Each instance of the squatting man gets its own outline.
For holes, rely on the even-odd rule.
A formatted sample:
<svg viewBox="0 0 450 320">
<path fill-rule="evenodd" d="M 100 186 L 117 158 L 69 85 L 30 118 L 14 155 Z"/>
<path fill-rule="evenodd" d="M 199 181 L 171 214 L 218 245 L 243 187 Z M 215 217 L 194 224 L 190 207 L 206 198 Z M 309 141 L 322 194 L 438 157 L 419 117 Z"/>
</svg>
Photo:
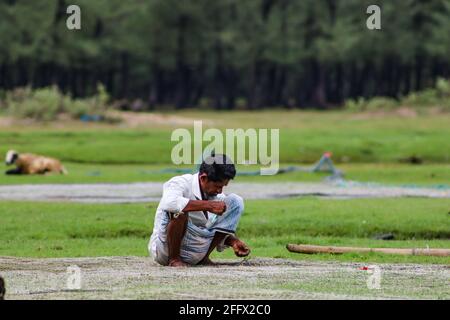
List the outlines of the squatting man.
<svg viewBox="0 0 450 320">
<path fill-rule="evenodd" d="M 229 247 L 233 249 L 236 256 L 244 257 L 249 255 L 250 249 L 245 243 L 237 238 L 235 234 L 238 223 L 244 209 L 243 199 L 237 195 L 233 194 L 225 195 L 222 190 L 236 176 L 236 170 L 234 165 L 226 155 L 216 154 L 205 159 L 200 166 L 198 174 L 187 174 L 174 177 L 163 185 L 163 194 L 156 212 L 153 232 L 149 244 L 149 250 L 150 254 L 156 262 L 164 266 L 183 267 L 191 265 L 209 265 L 214 264 L 208 257 L 215 248 L 220 252 Z"/>
</svg>

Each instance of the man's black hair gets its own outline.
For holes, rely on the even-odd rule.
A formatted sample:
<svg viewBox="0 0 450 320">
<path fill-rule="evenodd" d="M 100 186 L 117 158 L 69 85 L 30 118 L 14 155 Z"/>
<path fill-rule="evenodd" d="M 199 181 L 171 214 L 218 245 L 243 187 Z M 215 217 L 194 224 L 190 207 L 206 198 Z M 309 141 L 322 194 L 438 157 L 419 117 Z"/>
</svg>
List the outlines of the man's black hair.
<svg viewBox="0 0 450 320">
<path fill-rule="evenodd" d="M 226 155 L 222 154 L 216 154 L 218 155 L 213 155 L 206 158 L 202 163 L 199 170 L 199 174 L 206 173 L 209 181 L 219 182 L 232 179 L 235 177 L 236 173 L 235 165 L 232 162 Z"/>
</svg>

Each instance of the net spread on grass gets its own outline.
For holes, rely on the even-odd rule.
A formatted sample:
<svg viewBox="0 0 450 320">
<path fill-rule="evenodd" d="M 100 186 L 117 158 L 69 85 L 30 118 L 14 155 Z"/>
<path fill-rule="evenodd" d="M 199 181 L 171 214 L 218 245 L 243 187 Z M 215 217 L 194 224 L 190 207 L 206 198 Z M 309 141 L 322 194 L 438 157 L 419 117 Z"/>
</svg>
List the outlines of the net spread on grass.
<svg viewBox="0 0 450 320">
<path fill-rule="evenodd" d="M 5 278 L 7 287 L 6 299 L 173 299 L 359 299 L 396 299 L 401 298 L 450 299 L 449 281 L 450 267 L 437 265 L 393 264 L 380 264 L 380 290 L 368 287 L 369 274 L 364 265 L 355 263 L 318 262 L 262 258 L 246 260 L 222 260 L 220 266 L 210 267 L 172 268 L 157 265 L 149 258 L 127 257 L 74 258 L 52 259 L 27 259 L 2 257 L 0 261 L 0 274 Z M 68 268 L 74 266 L 80 269 L 80 287 L 76 290 L 70 290 L 68 286 L 69 273 Z"/>
<path fill-rule="evenodd" d="M 381 185 L 369 186 L 362 184 L 348 184 L 344 186 L 337 183 L 328 182 L 318 183 L 306 183 L 290 182 L 263 184 L 259 183 L 242 183 L 236 182 L 227 187 L 227 193 L 237 193 L 245 199 L 267 199 L 284 198 L 300 196 L 315 196 L 340 198 L 412 197 L 450 198 L 450 189 L 445 188 L 392 186 Z M 92 184 L 36 185 L 0 186 L 0 200 L 43 201 L 66 201 L 96 203 L 125 203 L 159 201 L 162 194 L 162 182 L 149 182 L 147 183 L 117 184 Z"/>
</svg>

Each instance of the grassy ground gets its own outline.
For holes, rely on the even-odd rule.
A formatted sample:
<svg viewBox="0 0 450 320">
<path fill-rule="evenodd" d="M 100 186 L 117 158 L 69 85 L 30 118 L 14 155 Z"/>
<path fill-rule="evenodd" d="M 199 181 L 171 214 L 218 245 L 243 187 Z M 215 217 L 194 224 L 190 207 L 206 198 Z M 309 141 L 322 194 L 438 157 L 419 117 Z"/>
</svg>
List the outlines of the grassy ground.
<svg viewBox="0 0 450 320">
<path fill-rule="evenodd" d="M 0 175 L 0 184 L 47 183 L 118 183 L 152 181 L 165 181 L 174 174 L 157 172 L 163 168 L 172 167 L 170 155 L 175 142 L 170 141 L 171 132 L 178 127 L 192 129 L 192 120 L 204 120 L 204 128 L 280 128 L 280 160 L 283 166 L 315 163 L 324 151 L 332 151 L 334 160 L 349 180 L 397 185 L 450 185 L 450 114 L 410 116 L 406 117 L 395 114 L 355 114 L 343 112 L 307 112 L 274 110 L 259 112 L 205 112 L 183 111 L 169 114 L 185 122 L 148 122 L 135 127 L 125 124 L 117 125 L 70 123 L 35 124 L 15 126 L 0 124 L 0 156 L 10 148 L 23 152 L 32 152 L 61 158 L 71 174 L 67 176 L 12 177 Z M 286 243 L 300 243 L 384 247 L 450 247 L 449 199 L 384 199 L 324 200 L 313 198 L 284 200 L 248 201 L 246 213 L 240 226 L 240 233 L 253 247 L 253 256 L 282 257 L 297 259 L 390 262 L 448 263 L 448 259 L 424 257 L 385 256 L 377 254 L 330 256 L 307 256 L 286 252 Z M 0 255 L 43 257 L 126 255 L 145 256 L 156 204 L 142 205 L 96 205 L 61 203 L 34 203 L 0 202 Z M 276 181 L 319 181 L 328 175 L 298 172 L 268 177 L 238 177 L 237 181 L 271 182 Z M 373 240 L 376 234 L 393 232 L 397 238 L 393 241 Z M 412 158 L 424 160 L 422 165 L 408 164 Z M 238 170 L 255 170 L 260 167 L 245 168 L 241 166 Z M 220 256 L 231 258 L 232 254 L 228 252 Z M 5 171 L 7 167 L 0 163 L 0 171 Z"/>
<path fill-rule="evenodd" d="M 70 174 L 66 175 L 24 176 L 14 176 L 0 175 L 0 185 L 29 184 L 68 183 L 124 183 L 154 181 L 166 181 L 177 173 L 166 173 L 161 170 L 181 168 L 191 169 L 195 166 L 185 166 L 177 167 L 169 164 L 165 165 L 127 164 L 120 165 L 108 164 L 94 164 L 64 163 Z M 392 163 L 376 164 L 358 164 L 338 164 L 337 168 L 345 173 L 345 179 L 366 182 L 374 182 L 393 185 L 443 186 L 450 187 L 450 164 L 429 164 L 417 165 Z M 329 175 L 328 173 L 316 173 L 293 172 L 272 176 L 238 176 L 235 181 L 258 182 L 262 183 L 290 181 L 305 182 L 316 182 L 321 181 Z M 238 171 L 257 171 L 260 167 L 254 166 L 238 166 Z M 0 173 L 10 168 L 0 162 Z M 300 164 L 279 164 L 281 168 Z M 311 165 L 302 165 L 306 167 Z"/>
<path fill-rule="evenodd" d="M 418 117 L 406 118 L 393 115 L 378 116 L 370 115 L 358 115 L 341 112 L 322 113 L 318 112 L 277 111 L 264 112 L 202 113 L 194 112 L 175 113 L 175 115 L 189 121 L 185 125 L 157 124 L 150 122 L 146 126 L 132 129 L 119 126 L 91 125 L 74 124 L 65 126 L 59 124 L 40 126 L 0 128 L 0 155 L 12 148 L 21 151 L 42 153 L 57 157 L 67 162 L 106 164 L 169 164 L 172 147 L 177 143 L 170 140 L 172 130 L 177 127 L 194 128 L 189 120 L 199 119 L 205 121 L 204 127 L 231 128 L 280 128 L 280 163 L 311 163 L 316 161 L 324 151 L 333 151 L 335 162 L 352 163 L 395 163 L 403 161 L 414 156 L 433 163 L 450 163 L 450 126 L 448 126 L 450 115 L 425 115 Z"/>
<path fill-rule="evenodd" d="M 450 126 L 450 114 L 424 115 L 417 117 L 401 117 L 395 114 L 378 115 L 337 112 L 264 111 L 259 112 L 199 112 L 187 111 L 169 114 L 183 120 L 184 125 L 174 125 L 170 122 L 144 122 L 148 125 L 133 128 L 122 125 L 85 124 L 73 122 L 67 123 L 34 124 L 27 126 L 0 126 L 0 155 L 13 148 L 21 152 L 33 152 L 61 158 L 69 171 L 70 176 L 34 177 L 10 177 L 0 176 L 0 184 L 35 183 L 77 183 L 159 181 L 167 180 L 171 175 L 158 173 L 161 168 L 173 167 L 170 157 L 171 151 L 176 142 L 170 142 L 171 131 L 177 127 L 192 129 L 192 120 L 204 120 L 204 127 L 231 128 L 280 128 L 280 156 L 281 168 L 288 165 L 311 164 L 317 161 L 324 151 L 332 151 L 334 161 L 350 180 L 367 181 L 396 184 L 420 184 L 431 185 L 448 184 L 450 180 Z M 325 176 L 301 173 L 292 173 L 273 177 L 238 177 L 242 181 L 319 181 Z M 412 157 L 421 158 L 425 163 L 421 165 L 407 165 L 408 160 Z M 239 170 L 256 170 L 260 168 L 240 166 Z M 6 171 L 6 166 L 0 165 L 0 171 Z"/>
<path fill-rule="evenodd" d="M 253 249 L 252 256 L 298 259 L 381 262 L 408 262 L 450 264 L 450 258 L 434 257 L 418 257 L 376 254 L 347 254 L 340 256 L 318 255 L 305 255 L 290 253 L 284 248 L 287 243 L 302 243 L 324 245 L 341 245 L 383 247 L 395 247 L 446 248 L 450 247 L 449 199 L 417 199 L 413 198 L 397 199 L 320 200 L 316 198 L 297 198 L 284 200 L 246 201 L 246 210 L 238 230 L 239 235 L 249 243 Z M 2 224 L 2 231 L 0 235 L 0 256 L 56 257 L 107 256 L 136 255 L 147 256 L 146 246 L 151 232 L 156 204 L 143 205 L 139 204 L 119 205 L 56 203 L 34 203 L 0 202 L 0 213 Z M 391 241 L 374 240 L 375 235 L 392 232 L 397 240 Z M 231 251 L 223 254 L 214 253 L 215 257 L 232 258 Z"/>
</svg>

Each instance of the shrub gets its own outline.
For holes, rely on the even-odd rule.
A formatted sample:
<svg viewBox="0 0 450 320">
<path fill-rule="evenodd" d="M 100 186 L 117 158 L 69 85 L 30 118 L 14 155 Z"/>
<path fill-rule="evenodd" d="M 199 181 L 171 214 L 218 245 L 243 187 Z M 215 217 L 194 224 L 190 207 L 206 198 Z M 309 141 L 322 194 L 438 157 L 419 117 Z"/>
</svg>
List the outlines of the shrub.
<svg viewBox="0 0 450 320">
<path fill-rule="evenodd" d="M 246 98 L 241 97 L 236 100 L 236 109 L 239 110 L 247 110 L 248 108 L 248 102 Z"/>
<path fill-rule="evenodd" d="M 84 101 L 79 99 L 73 100 L 69 99 L 66 103 L 66 109 L 70 116 L 75 119 L 78 119 L 84 115 L 89 114 L 89 108 L 88 104 Z"/>
<path fill-rule="evenodd" d="M 390 110 L 398 107 L 398 103 L 395 99 L 387 97 L 375 97 L 371 99 L 366 100 L 360 96 L 358 99 L 350 99 L 345 102 L 344 108 L 351 111 L 367 111 L 386 110 Z"/>
<path fill-rule="evenodd" d="M 6 92 L 4 90 L 0 89 L 0 114 L 4 113 L 5 110 L 6 112 Z"/>
<path fill-rule="evenodd" d="M 402 104 L 406 106 L 414 107 L 419 108 L 434 106 L 438 106 L 439 104 L 440 99 L 438 98 L 437 91 L 436 89 L 425 89 L 425 90 L 408 94 L 405 98 L 402 99 Z"/>
<path fill-rule="evenodd" d="M 439 77 L 436 83 L 437 94 L 442 98 L 450 98 L 450 80 L 447 80 Z"/>
<path fill-rule="evenodd" d="M 8 112 L 13 115 L 22 118 L 30 118 L 47 121 L 56 119 L 59 112 L 63 110 L 63 97 L 59 90 L 55 87 L 51 87 L 32 90 L 29 88 L 21 88 L 14 90 L 10 93 L 7 94 L 6 101 Z"/>
<path fill-rule="evenodd" d="M 41 88 L 33 90 L 30 87 L 14 89 L 6 94 L 6 110 L 12 115 L 19 118 L 29 118 L 42 121 L 49 121 L 57 119 L 59 115 L 64 113 L 69 114 L 72 118 L 79 119 L 83 116 L 96 116 L 96 118 L 103 119 L 108 106 L 109 96 L 104 86 L 99 84 L 97 88 L 97 93 L 92 97 L 81 99 L 72 99 L 69 95 L 65 95 L 55 86 L 45 88 Z"/>
<path fill-rule="evenodd" d="M 375 97 L 369 100 L 368 100 L 365 106 L 366 111 L 367 110 L 373 111 L 380 110 L 390 110 L 394 109 L 399 106 L 398 102 L 395 99 L 387 97 Z"/>
<path fill-rule="evenodd" d="M 438 96 L 440 99 L 440 107 L 442 107 L 445 109 L 450 111 L 450 80 L 446 80 L 442 78 L 437 79 L 436 87 Z"/>
<path fill-rule="evenodd" d="M 436 83 L 435 88 L 430 88 L 417 92 L 413 92 L 402 98 L 398 101 L 392 98 L 384 97 L 376 97 L 366 100 L 363 98 L 345 100 L 344 109 L 351 111 L 364 111 L 371 110 L 369 111 L 382 110 L 391 110 L 403 106 L 415 108 L 420 110 L 421 109 L 432 107 L 438 107 L 443 109 L 450 110 L 450 80 L 439 78 Z"/>
<path fill-rule="evenodd" d="M 201 110 L 211 110 L 213 106 L 210 98 L 204 97 L 199 100 L 198 107 Z"/>
<path fill-rule="evenodd" d="M 364 99 L 365 98 L 360 97 L 356 99 L 349 99 L 344 102 L 344 109 L 351 111 L 363 111 L 366 103 Z"/>
</svg>

